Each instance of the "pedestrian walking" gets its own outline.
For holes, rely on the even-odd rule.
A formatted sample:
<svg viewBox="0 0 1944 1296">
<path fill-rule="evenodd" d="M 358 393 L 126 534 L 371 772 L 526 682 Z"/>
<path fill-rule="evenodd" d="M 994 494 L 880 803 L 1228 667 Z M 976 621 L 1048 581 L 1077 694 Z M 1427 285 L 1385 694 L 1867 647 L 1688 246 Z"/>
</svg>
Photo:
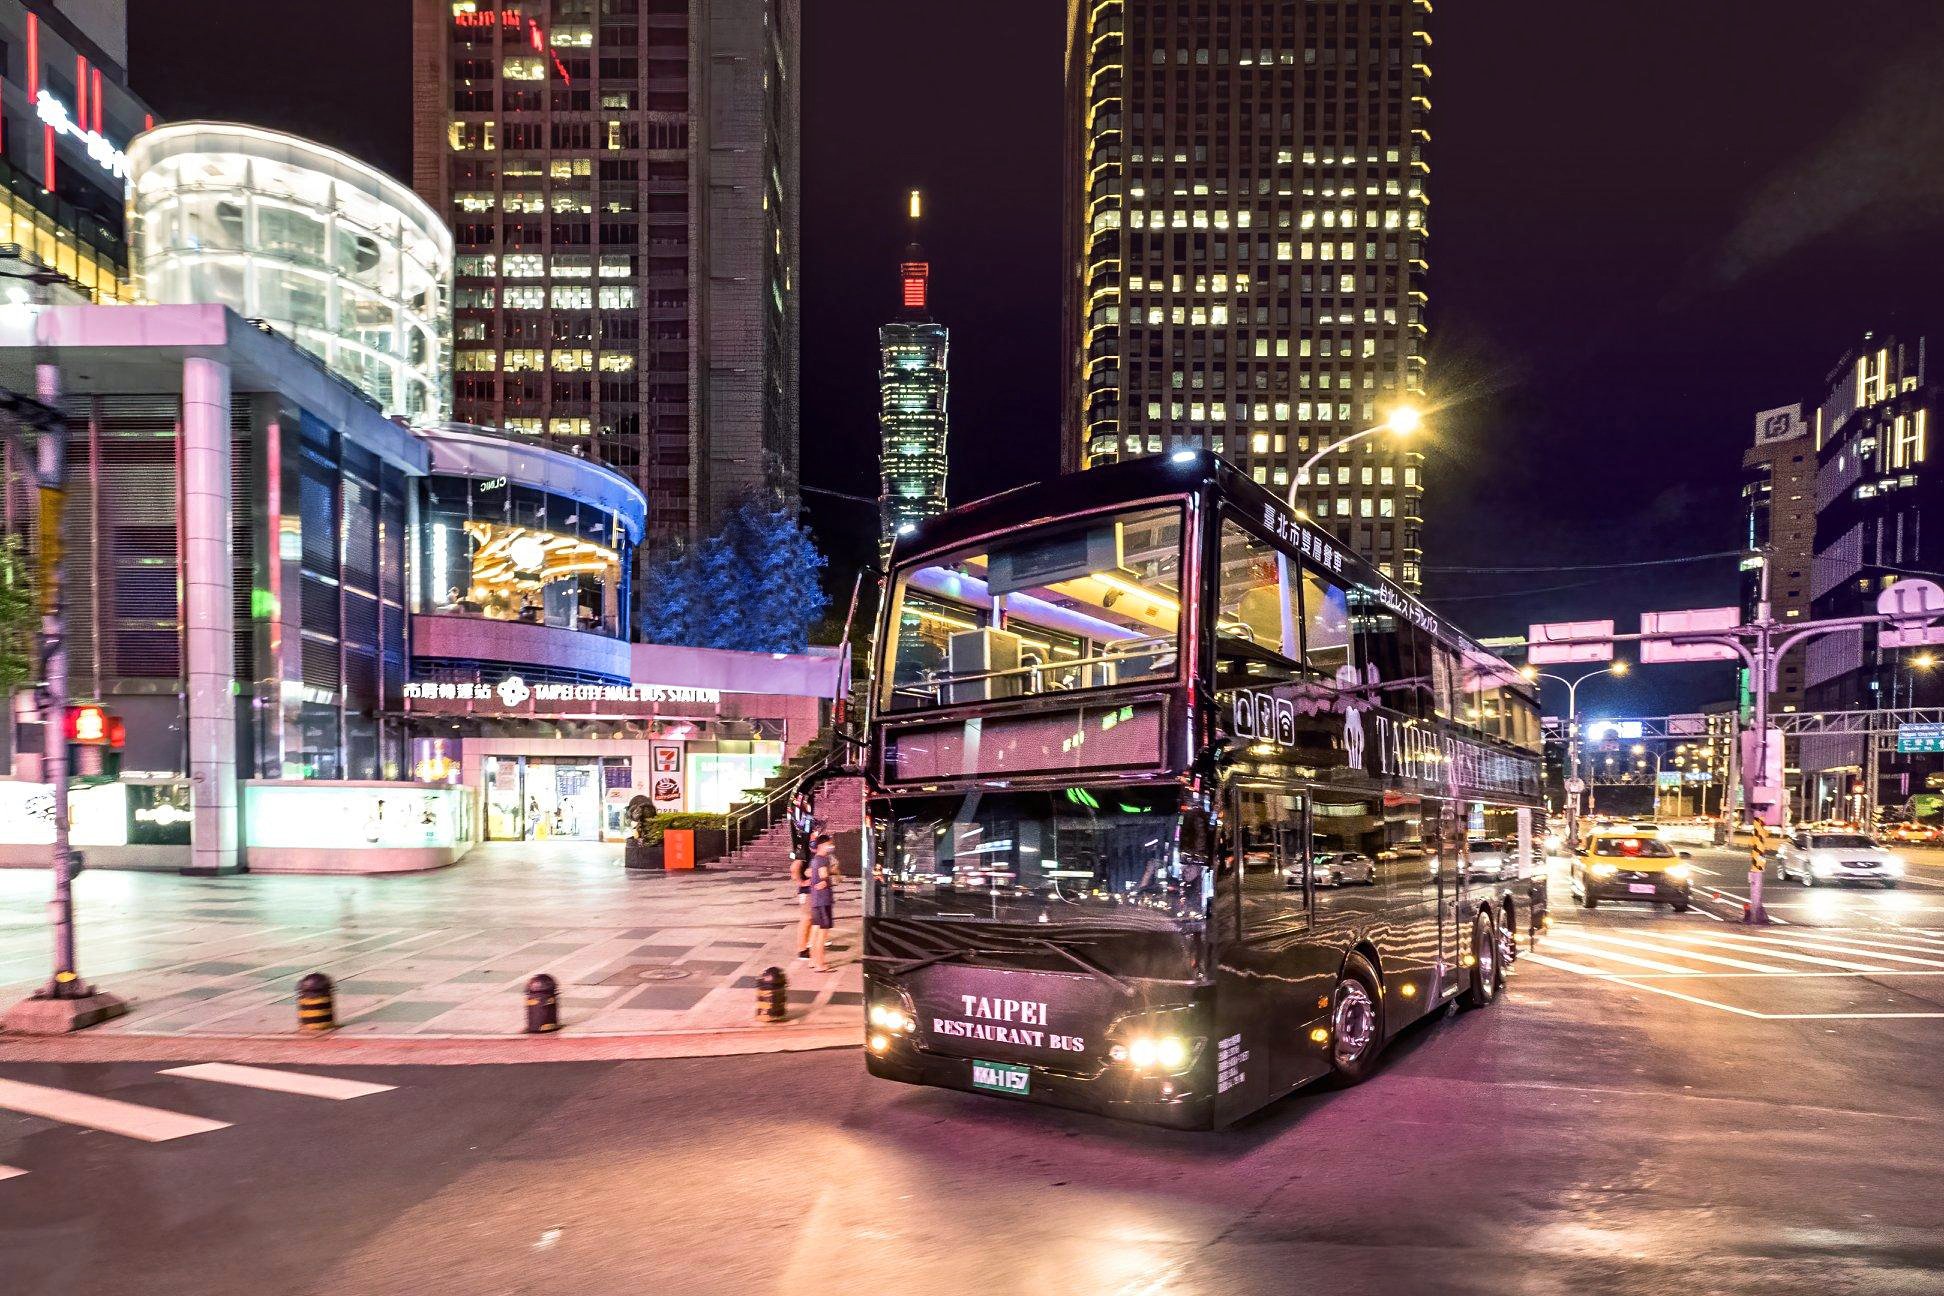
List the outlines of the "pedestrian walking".
<svg viewBox="0 0 1944 1296">
<path fill-rule="evenodd" d="M 814 839 L 813 852 L 806 871 L 810 888 L 809 912 L 811 925 L 809 950 L 813 968 L 821 973 L 830 971 L 827 954 L 827 942 L 834 923 L 835 882 L 839 872 L 833 839 L 827 834 L 820 834 Z"/>
</svg>

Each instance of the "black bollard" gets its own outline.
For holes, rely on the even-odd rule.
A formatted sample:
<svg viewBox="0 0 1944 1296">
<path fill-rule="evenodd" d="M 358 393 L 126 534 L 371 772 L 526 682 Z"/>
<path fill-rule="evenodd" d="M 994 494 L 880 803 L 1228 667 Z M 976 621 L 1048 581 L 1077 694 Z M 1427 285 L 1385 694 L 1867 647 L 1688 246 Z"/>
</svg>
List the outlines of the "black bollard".
<svg viewBox="0 0 1944 1296">
<path fill-rule="evenodd" d="M 786 975 L 781 967 L 771 966 L 758 977 L 756 989 L 756 1014 L 758 1021 L 785 1021 L 787 1013 L 788 984 Z"/>
<path fill-rule="evenodd" d="M 322 972 L 313 972 L 300 979 L 297 989 L 298 1024 L 301 1031 L 325 1031 L 335 1027 L 334 988 L 332 980 Z"/>
<path fill-rule="evenodd" d="M 550 975 L 543 973 L 531 977 L 525 986 L 526 1018 L 525 1033 L 536 1034 L 557 1031 L 560 1027 L 558 1012 L 557 981 Z"/>
</svg>

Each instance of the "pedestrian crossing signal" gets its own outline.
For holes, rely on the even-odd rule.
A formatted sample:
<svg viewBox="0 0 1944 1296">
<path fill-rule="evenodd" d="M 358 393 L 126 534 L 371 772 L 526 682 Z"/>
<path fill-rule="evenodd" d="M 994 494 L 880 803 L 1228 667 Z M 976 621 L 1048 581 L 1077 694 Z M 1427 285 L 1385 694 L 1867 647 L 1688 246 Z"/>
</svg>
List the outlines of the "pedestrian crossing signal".
<svg viewBox="0 0 1944 1296">
<path fill-rule="evenodd" d="M 126 739 L 125 723 L 100 704 L 91 702 L 71 705 L 66 711 L 65 726 L 68 748 L 68 768 L 71 780 L 81 783 L 111 782 L 118 778 Z"/>
</svg>

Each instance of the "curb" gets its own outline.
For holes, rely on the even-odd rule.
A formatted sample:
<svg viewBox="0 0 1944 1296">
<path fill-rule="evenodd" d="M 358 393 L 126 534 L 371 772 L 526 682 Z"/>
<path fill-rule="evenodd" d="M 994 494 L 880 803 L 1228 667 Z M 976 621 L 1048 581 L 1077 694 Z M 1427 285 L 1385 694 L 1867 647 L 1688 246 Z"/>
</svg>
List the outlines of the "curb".
<svg viewBox="0 0 1944 1296">
<path fill-rule="evenodd" d="M 809 1026 L 787 1023 L 776 1027 L 627 1036 L 546 1036 L 385 1038 L 336 1035 L 302 1036 L 97 1036 L 25 1037 L 0 1035 L 0 1063 L 99 1063 L 165 1061 L 226 1061 L 240 1063 L 309 1063 L 339 1065 L 490 1065 L 725 1057 L 861 1047 L 862 1025 Z"/>
</svg>

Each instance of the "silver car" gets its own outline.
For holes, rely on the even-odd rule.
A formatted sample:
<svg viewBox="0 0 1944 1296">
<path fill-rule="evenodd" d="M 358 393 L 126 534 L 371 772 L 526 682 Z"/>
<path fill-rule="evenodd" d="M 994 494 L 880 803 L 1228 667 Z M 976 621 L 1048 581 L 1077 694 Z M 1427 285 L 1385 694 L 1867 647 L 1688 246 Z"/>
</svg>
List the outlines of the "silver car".
<svg viewBox="0 0 1944 1296">
<path fill-rule="evenodd" d="M 1878 883 L 1886 888 L 1895 888 L 1905 873 L 1905 860 L 1861 833 L 1797 831 L 1783 843 L 1777 854 L 1776 872 L 1778 881 L 1796 880 L 1806 887 L 1824 883 L 1859 881 Z"/>
<path fill-rule="evenodd" d="M 1347 885 L 1375 885 L 1375 861 L 1369 856 L 1359 852 L 1316 853 L 1312 858 L 1312 874 L 1316 887 L 1339 887 Z M 1301 881 L 1299 876 L 1288 885 L 1301 886 Z"/>
</svg>

